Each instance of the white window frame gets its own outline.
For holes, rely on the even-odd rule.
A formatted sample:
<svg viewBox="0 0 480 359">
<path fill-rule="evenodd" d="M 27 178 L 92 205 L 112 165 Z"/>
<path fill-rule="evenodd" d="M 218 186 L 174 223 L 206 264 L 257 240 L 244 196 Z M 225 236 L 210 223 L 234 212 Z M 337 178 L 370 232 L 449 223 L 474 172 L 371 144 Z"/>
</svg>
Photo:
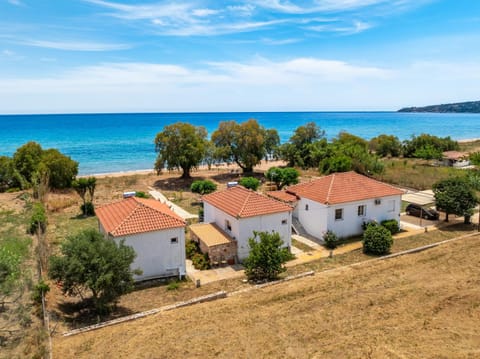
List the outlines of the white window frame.
<svg viewBox="0 0 480 359">
<path fill-rule="evenodd" d="M 343 217 L 344 215 L 344 209 L 342 208 L 339 208 L 335 209 L 334 215 L 335 221 L 340 221 L 344 219 Z M 340 217 L 337 216 L 337 213 L 340 213 Z M 336 212 L 339 211 L 341 212 Z"/>
<path fill-rule="evenodd" d="M 357 206 L 357 213 L 359 217 L 364 217 L 366 216 L 366 212 L 367 206 L 364 204 Z"/>
</svg>

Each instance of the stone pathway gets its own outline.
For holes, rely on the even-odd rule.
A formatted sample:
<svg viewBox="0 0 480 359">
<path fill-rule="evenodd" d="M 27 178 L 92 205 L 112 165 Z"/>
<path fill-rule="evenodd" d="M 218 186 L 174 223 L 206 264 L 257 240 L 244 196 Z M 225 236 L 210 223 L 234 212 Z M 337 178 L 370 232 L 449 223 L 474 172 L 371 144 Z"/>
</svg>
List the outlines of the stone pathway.
<svg viewBox="0 0 480 359">
<path fill-rule="evenodd" d="M 181 217 L 185 220 L 192 219 L 198 219 L 198 215 L 192 214 L 188 212 L 179 206 L 174 203 L 170 201 L 160 192 L 156 190 L 151 187 L 149 187 L 149 194 L 154 198 L 162 203 L 164 203 L 168 205 L 172 211 L 179 215 Z"/>
</svg>

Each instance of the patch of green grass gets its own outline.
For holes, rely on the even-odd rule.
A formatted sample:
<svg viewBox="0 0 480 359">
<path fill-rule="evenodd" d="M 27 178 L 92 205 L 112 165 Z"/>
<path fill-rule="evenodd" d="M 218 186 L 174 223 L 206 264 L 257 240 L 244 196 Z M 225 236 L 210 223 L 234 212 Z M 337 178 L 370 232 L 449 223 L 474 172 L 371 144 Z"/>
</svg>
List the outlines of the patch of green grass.
<svg viewBox="0 0 480 359">
<path fill-rule="evenodd" d="M 313 251 L 313 248 L 309 246 L 304 243 L 292 238 L 292 246 L 293 246 L 304 252 L 308 252 Z"/>
<path fill-rule="evenodd" d="M 51 214 L 49 217 L 49 223 L 47 227 L 47 234 L 51 244 L 58 244 L 62 242 L 66 237 L 80 232 L 86 229 L 98 229 L 98 224 L 97 217 L 84 217 L 80 215 L 72 217 L 72 215 L 67 213 L 60 213 L 56 214 Z"/>
</svg>

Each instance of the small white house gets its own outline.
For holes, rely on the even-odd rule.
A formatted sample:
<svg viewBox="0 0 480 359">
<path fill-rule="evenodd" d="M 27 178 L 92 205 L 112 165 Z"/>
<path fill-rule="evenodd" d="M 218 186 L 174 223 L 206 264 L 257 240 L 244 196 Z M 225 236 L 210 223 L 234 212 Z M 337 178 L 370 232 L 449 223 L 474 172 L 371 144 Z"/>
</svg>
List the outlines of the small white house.
<svg viewBox="0 0 480 359">
<path fill-rule="evenodd" d="M 239 262 L 248 257 L 249 251 L 248 239 L 253 237 L 253 231 L 264 232 L 278 232 L 283 242 L 284 246 L 290 248 L 291 244 L 291 225 L 292 207 L 276 200 L 240 186 L 234 186 L 221 191 L 206 195 L 202 197 L 204 208 L 204 222 L 210 223 L 214 223 L 233 239 L 237 242 L 237 255 Z"/>
<path fill-rule="evenodd" d="M 329 230 L 342 238 L 358 235 L 363 232 L 362 223 L 373 221 L 379 222 L 390 219 L 400 220 L 401 196 L 404 192 L 390 185 L 353 172 L 336 173 L 307 182 L 291 186 L 285 191 L 270 192 L 270 196 L 294 205 L 293 217 L 299 221 L 307 233 L 319 239 Z"/>
<path fill-rule="evenodd" d="M 126 245 L 133 247 L 137 255 L 131 268 L 140 268 L 144 274 L 134 277 L 137 281 L 156 278 L 174 276 L 186 276 L 185 239 L 185 221 L 172 211 L 164 204 L 156 200 L 131 197 L 123 200 L 96 208 L 96 214 L 98 218 L 100 231 L 105 237 L 118 243 L 124 239 Z"/>
</svg>

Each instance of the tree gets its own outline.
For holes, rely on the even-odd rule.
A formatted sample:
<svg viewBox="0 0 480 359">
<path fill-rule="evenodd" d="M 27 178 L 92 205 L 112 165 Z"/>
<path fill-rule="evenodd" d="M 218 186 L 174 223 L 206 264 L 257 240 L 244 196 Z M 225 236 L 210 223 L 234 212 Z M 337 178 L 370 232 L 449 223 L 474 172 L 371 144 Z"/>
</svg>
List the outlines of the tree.
<svg viewBox="0 0 480 359">
<path fill-rule="evenodd" d="M 288 166 L 299 166 L 303 168 L 318 167 L 318 158 L 315 159 L 314 152 L 316 149 L 316 143 L 321 142 L 323 147 L 327 142 L 325 138 L 325 132 L 319 128 L 319 126 L 313 122 L 310 122 L 306 124 L 298 127 L 290 138 L 288 143 L 281 145 L 279 151 L 282 159 L 288 162 Z"/>
<path fill-rule="evenodd" d="M 254 191 L 256 191 L 260 185 L 260 181 L 257 178 L 253 177 L 244 177 L 240 179 L 239 184 L 248 189 L 250 189 Z"/>
<path fill-rule="evenodd" d="M 374 151 L 378 156 L 383 157 L 391 156 L 392 157 L 397 157 L 401 155 L 402 149 L 402 145 L 400 141 L 397 136 L 391 135 L 382 134 L 376 137 L 375 137 L 370 140 L 369 145 L 370 150 Z"/>
<path fill-rule="evenodd" d="M 242 169 L 244 173 L 249 173 L 253 172 L 253 167 L 259 163 L 266 153 L 266 131 L 254 118 L 240 124 L 234 121 L 228 121 L 220 122 L 219 127 L 212 135 L 212 140 L 217 147 L 221 149 L 219 152 L 223 160 L 235 162 Z"/>
<path fill-rule="evenodd" d="M 265 132 L 265 144 L 266 160 L 274 158 L 278 157 L 277 156 L 278 148 L 280 144 L 280 138 L 277 130 L 275 129 L 267 129 Z"/>
<path fill-rule="evenodd" d="M 16 170 L 20 173 L 27 183 L 32 184 L 32 177 L 37 170 L 39 164 L 40 164 L 43 151 L 41 145 L 37 143 L 32 141 L 23 145 L 17 149 L 13 156 L 13 160 Z"/>
<path fill-rule="evenodd" d="M 455 150 L 459 150 L 459 145 L 457 141 L 452 140 L 449 136 L 444 138 L 439 138 L 439 137 L 427 134 L 422 134 L 418 136 L 414 136 L 409 140 L 404 141 L 403 146 L 403 152 L 405 157 L 409 157 L 425 158 L 422 156 L 428 156 L 424 159 L 429 159 L 438 157 L 442 152 L 446 151 Z"/>
<path fill-rule="evenodd" d="M 52 279 L 60 283 L 64 294 L 80 296 L 82 300 L 86 299 L 86 295 L 90 293 L 94 307 L 98 312 L 103 312 L 109 309 L 109 305 L 116 302 L 120 296 L 132 290 L 134 282 L 132 274 L 140 274 L 141 270 L 131 270 L 130 267 L 136 255 L 133 249 L 122 242 L 117 245 L 115 241 L 106 239 L 96 230 L 88 229 L 67 238 L 61 245 L 61 255 L 51 257 L 49 274 Z"/>
<path fill-rule="evenodd" d="M 363 249 L 364 253 L 368 253 L 372 254 L 379 255 L 385 254 L 389 252 L 392 244 L 393 244 L 393 239 L 391 234 L 389 230 L 382 226 L 378 225 L 367 225 L 365 231 L 363 235 Z"/>
<path fill-rule="evenodd" d="M 265 173 L 265 177 L 276 184 L 278 191 L 284 187 L 289 185 L 298 183 L 299 172 L 295 169 L 290 167 L 283 168 L 277 167 L 272 167 Z"/>
<path fill-rule="evenodd" d="M 83 201 L 83 205 L 81 206 L 82 214 L 85 216 L 94 214 L 93 203 L 94 194 L 96 186 L 96 177 L 89 177 L 87 178 L 80 178 L 72 182 L 72 186 L 79 195 Z M 88 192 L 90 199 L 88 203 L 86 197 L 87 192 Z"/>
<path fill-rule="evenodd" d="M 207 132 L 205 128 L 201 126 L 196 127 L 188 123 L 178 122 L 177 123 L 165 126 L 163 130 L 156 135 L 155 142 L 155 147 L 158 154 L 155 165 L 155 169 L 159 172 L 166 166 L 168 170 L 175 169 L 182 169 L 182 178 L 190 178 L 190 173 L 191 169 L 197 167 L 204 157 L 206 149 L 207 138 Z"/>
<path fill-rule="evenodd" d="M 22 189 L 26 186 L 25 181 L 18 171 L 15 167 L 12 159 L 6 156 L 0 156 L 0 193 L 14 188 Z"/>
<path fill-rule="evenodd" d="M 197 193 L 202 195 L 214 192 L 216 190 L 217 186 L 215 183 L 209 180 L 197 180 L 192 183 L 190 188 L 193 193 Z"/>
<path fill-rule="evenodd" d="M 59 189 L 70 188 L 73 181 L 78 173 L 78 163 L 67 156 L 61 153 L 56 149 L 49 149 L 44 151 L 41 156 L 41 163 L 46 167 L 48 175 L 50 188 L 55 189 Z"/>
<path fill-rule="evenodd" d="M 248 257 L 244 260 L 245 272 L 249 280 L 261 281 L 264 280 L 273 280 L 277 278 L 279 274 L 285 271 L 286 269 L 283 265 L 286 261 L 292 258 L 292 256 L 288 248 L 282 248 L 283 243 L 278 232 L 271 233 L 267 232 L 254 232 L 254 237 L 249 238 L 249 242 L 250 252 Z"/>
<path fill-rule="evenodd" d="M 445 211 L 446 215 L 445 221 L 448 221 L 449 214 L 454 214 L 460 216 L 465 216 L 465 222 L 468 223 L 470 218 L 470 214 L 477 204 L 478 200 L 470 184 L 469 180 L 465 178 L 453 177 L 438 182 L 433 185 L 433 190 L 437 208 Z"/>
</svg>

